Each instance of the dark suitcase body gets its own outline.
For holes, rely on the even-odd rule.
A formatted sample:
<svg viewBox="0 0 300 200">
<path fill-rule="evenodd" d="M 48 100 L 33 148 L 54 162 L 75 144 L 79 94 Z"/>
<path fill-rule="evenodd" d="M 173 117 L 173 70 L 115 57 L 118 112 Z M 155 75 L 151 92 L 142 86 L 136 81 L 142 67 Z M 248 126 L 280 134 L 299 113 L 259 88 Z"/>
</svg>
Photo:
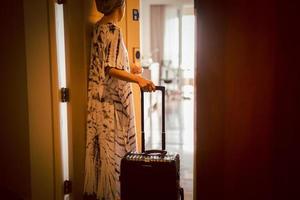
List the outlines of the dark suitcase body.
<svg viewBox="0 0 300 200">
<path fill-rule="evenodd" d="M 157 85 L 156 89 L 162 91 L 162 105 L 163 109 L 162 120 L 162 150 L 153 150 L 145 151 L 144 121 L 143 92 L 141 92 L 142 106 L 142 153 L 132 152 L 127 154 L 121 161 L 121 171 L 120 175 L 121 191 L 121 200 L 176 200 L 183 199 L 183 190 L 180 186 L 180 159 L 178 154 L 167 152 L 165 150 L 165 128 L 164 109 L 165 105 L 164 100 L 165 92 L 165 88 Z"/>
</svg>

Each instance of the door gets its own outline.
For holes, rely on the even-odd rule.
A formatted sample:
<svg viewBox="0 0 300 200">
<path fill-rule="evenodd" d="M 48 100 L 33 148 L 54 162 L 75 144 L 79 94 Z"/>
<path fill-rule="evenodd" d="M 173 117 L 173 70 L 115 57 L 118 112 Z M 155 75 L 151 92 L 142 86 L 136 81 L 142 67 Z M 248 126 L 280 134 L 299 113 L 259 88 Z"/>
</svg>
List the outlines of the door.
<svg viewBox="0 0 300 200">
<path fill-rule="evenodd" d="M 230 1 L 217 2 L 209 0 L 195 1 L 197 8 L 197 29 L 198 43 L 196 82 L 197 87 L 196 130 L 196 170 L 195 183 L 196 199 L 252 200 L 279 199 L 300 199 L 299 190 L 299 171 L 300 167 L 299 146 L 299 140 L 300 86 L 299 82 L 300 72 L 299 68 L 300 64 L 299 54 L 300 50 L 299 41 L 300 29 L 295 26 L 298 22 L 296 1 L 242 1 L 238 1 L 234 4 Z"/>
</svg>

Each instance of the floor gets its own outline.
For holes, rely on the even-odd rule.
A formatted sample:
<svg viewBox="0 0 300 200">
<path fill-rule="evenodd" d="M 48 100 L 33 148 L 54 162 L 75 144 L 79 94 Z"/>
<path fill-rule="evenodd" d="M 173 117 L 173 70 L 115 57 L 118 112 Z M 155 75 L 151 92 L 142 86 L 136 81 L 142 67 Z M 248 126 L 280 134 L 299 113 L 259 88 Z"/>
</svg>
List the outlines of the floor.
<svg viewBox="0 0 300 200">
<path fill-rule="evenodd" d="M 191 91 L 187 94 L 178 94 L 174 93 L 169 94 L 166 98 L 166 139 L 166 150 L 172 152 L 176 152 L 180 154 L 180 171 L 181 175 L 180 180 L 181 185 L 184 189 L 184 194 L 185 200 L 192 200 L 193 196 L 193 157 L 194 143 L 193 145 L 194 130 L 193 132 L 194 126 L 193 122 L 194 116 L 193 94 Z M 146 129 L 146 149 L 157 149 L 161 148 L 161 134 L 160 136 L 161 130 L 161 116 L 160 101 L 157 104 L 157 109 L 151 112 L 151 121 L 152 127 L 150 123 L 145 125 L 151 130 L 147 134 L 147 128 Z M 160 95 L 158 95 L 158 99 L 161 99 Z"/>
</svg>

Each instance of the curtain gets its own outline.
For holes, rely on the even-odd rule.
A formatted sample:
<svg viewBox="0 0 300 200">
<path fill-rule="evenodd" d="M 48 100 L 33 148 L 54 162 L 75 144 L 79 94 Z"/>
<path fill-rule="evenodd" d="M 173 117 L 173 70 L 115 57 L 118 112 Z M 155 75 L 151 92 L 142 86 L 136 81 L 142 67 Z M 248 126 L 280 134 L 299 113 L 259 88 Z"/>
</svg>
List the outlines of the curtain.
<svg viewBox="0 0 300 200">
<path fill-rule="evenodd" d="M 179 65 L 179 40 L 180 42 L 179 35 L 179 11 L 178 7 L 170 5 L 165 6 L 165 19 L 164 24 L 165 28 L 164 37 L 164 60 L 168 61 L 172 61 L 170 66 L 173 68 L 177 68 Z"/>
<path fill-rule="evenodd" d="M 164 44 L 165 20 L 165 5 L 151 5 L 150 11 L 151 21 L 151 54 L 153 61 L 161 64 L 164 57 Z"/>
</svg>

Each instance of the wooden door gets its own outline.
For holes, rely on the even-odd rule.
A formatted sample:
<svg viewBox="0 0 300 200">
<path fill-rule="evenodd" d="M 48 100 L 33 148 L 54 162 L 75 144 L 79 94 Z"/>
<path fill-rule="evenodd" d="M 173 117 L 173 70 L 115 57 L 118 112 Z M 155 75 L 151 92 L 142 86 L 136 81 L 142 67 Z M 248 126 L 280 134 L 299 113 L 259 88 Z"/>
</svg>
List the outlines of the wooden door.
<svg viewBox="0 0 300 200">
<path fill-rule="evenodd" d="M 256 0 L 250 1 L 232 1 L 228 0 L 220 2 L 208 0 L 195 1 L 197 8 L 197 32 L 198 40 L 197 45 L 196 102 L 196 176 L 195 199 L 213 200 L 217 199 L 228 200 L 252 200 L 299 199 L 299 136 L 300 88 L 299 79 L 300 75 L 299 64 L 299 31 L 296 1 L 277 1 L 273 0 L 263 1 Z"/>
</svg>

